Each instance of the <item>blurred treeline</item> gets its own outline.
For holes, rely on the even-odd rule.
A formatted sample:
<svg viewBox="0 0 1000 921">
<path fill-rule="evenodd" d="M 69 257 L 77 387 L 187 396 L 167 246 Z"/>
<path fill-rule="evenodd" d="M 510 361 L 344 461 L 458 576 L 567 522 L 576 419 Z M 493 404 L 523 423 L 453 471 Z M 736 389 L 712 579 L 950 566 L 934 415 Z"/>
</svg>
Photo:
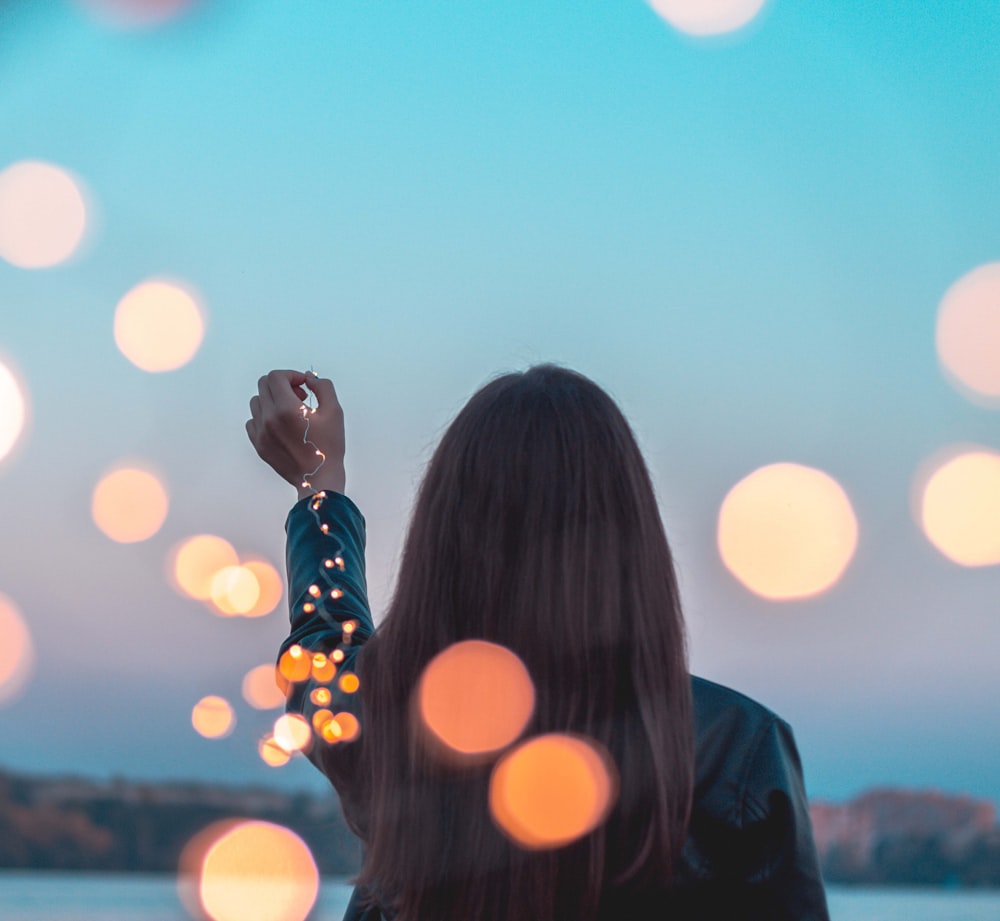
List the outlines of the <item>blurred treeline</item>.
<svg viewBox="0 0 1000 921">
<path fill-rule="evenodd" d="M 344 878 L 358 872 L 361 846 L 345 824 L 336 796 L 192 783 L 97 782 L 78 778 L 37 778 L 0 771 L 0 868 L 118 872 L 176 872 L 184 845 L 199 831 L 214 821 L 237 817 L 270 821 L 292 829 L 309 845 L 321 873 Z M 867 885 L 921 885 L 967 887 L 1000 887 L 1000 834 L 991 802 L 928 792 L 888 789 L 869 792 L 845 804 L 814 803 L 812 815 L 826 881 Z"/>
<path fill-rule="evenodd" d="M 237 817 L 274 822 L 292 829 L 308 844 L 322 874 L 349 877 L 360 865 L 360 844 L 347 828 L 334 793 L 324 797 L 256 788 L 236 788 L 194 783 L 137 783 L 120 780 L 102 783 L 75 778 L 33 778 L 0 771 L 0 867 L 39 870 L 84 870 L 108 872 L 177 872 L 182 849 L 198 831 L 215 821 Z"/>
</svg>

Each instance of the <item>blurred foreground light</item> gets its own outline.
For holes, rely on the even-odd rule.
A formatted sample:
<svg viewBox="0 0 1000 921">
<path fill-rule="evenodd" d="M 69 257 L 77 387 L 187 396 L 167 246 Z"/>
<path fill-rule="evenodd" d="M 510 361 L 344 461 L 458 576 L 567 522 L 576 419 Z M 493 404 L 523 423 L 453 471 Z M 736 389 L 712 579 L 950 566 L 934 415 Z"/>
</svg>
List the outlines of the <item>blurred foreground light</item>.
<svg viewBox="0 0 1000 921">
<path fill-rule="evenodd" d="M 419 718 L 436 738 L 456 754 L 473 756 L 495 751 L 513 742 L 523 731 L 533 712 L 535 699 L 534 687 L 526 668 L 518 656 L 505 647 L 477 639 L 455 643 L 437 655 L 425 668 L 417 690 Z"/>
<path fill-rule="evenodd" d="M 195 5 L 195 0 L 77 0 L 80 4 L 102 22 L 116 28 L 131 29 L 146 29 L 162 25 L 190 9 Z"/>
<path fill-rule="evenodd" d="M 11 701 L 19 695 L 30 677 L 34 664 L 34 650 L 30 633 L 18 608 L 10 598 L 0 593 L 0 706 Z"/>
<path fill-rule="evenodd" d="M 944 295 L 939 307 L 936 331 L 937 352 L 947 378 L 958 390 L 975 402 L 995 407 L 1000 406 L 1000 262 L 994 262 L 976 268 L 955 282 Z"/>
<path fill-rule="evenodd" d="M 265 616 L 275 610 L 282 598 L 284 591 L 282 578 L 277 569 L 270 563 L 265 560 L 252 558 L 246 560 L 242 565 L 244 569 L 248 571 L 255 577 L 258 588 L 258 599 L 249 610 L 242 612 L 243 616 L 252 618 Z"/>
<path fill-rule="evenodd" d="M 491 814 L 497 825 L 517 844 L 527 849 L 543 849 L 561 847 L 592 831 L 606 818 L 617 797 L 617 772 L 609 755 L 604 748 L 591 740 L 569 734 L 548 734 L 533 738 L 504 755 L 495 766 L 490 779 L 489 796 Z"/>
<path fill-rule="evenodd" d="M 24 392 L 13 372 L 2 362 L 0 362 L 0 462 L 4 459 L 13 449 L 23 431 L 27 415 L 26 402 Z"/>
<path fill-rule="evenodd" d="M 946 461 L 938 460 L 927 473 L 918 474 L 916 486 L 920 503 L 920 523 L 927 538 L 945 557 L 962 566 L 975 567 L 1000 564 L 1000 453 L 981 449 L 954 454 Z"/>
<path fill-rule="evenodd" d="M 854 554 L 858 537 L 858 525 L 850 501 L 841 486 L 825 472 L 796 464 L 779 463 L 757 469 L 734 486 L 723 500 L 718 520 L 718 546 L 723 562 L 732 574 L 751 591 L 767 599 L 786 600 L 814 596 L 828 589 L 838 581 Z"/>
<path fill-rule="evenodd" d="M 277 744 L 287 752 L 304 751 L 309 745 L 312 738 L 312 731 L 308 722 L 302 717 L 297 714 L 284 714 L 275 721 L 273 732 L 273 737 Z"/>
<path fill-rule="evenodd" d="M 117 346 L 127 359 L 141 369 L 153 373 L 173 370 L 186 364 L 193 358 L 201 344 L 204 334 L 204 321 L 202 309 L 193 294 L 174 283 L 160 280 L 151 280 L 138 285 L 127 293 L 118 304 L 114 320 L 114 336 Z"/>
<path fill-rule="evenodd" d="M 188 538 L 172 550 L 170 566 L 171 580 L 177 590 L 191 598 L 204 601 L 211 600 L 213 581 L 217 573 L 226 567 L 238 565 L 238 558 L 235 550 L 225 539 L 212 535 L 204 534 Z"/>
<path fill-rule="evenodd" d="M 320 687 L 314 689 L 310 694 L 310 701 L 318 706 L 324 707 L 330 703 L 332 699 L 332 695 L 328 687 Z"/>
<path fill-rule="evenodd" d="M 353 740 L 360 734 L 360 723 L 353 713 L 346 711 L 337 713 L 334 717 L 334 721 L 340 729 L 339 741 L 348 742 Z"/>
<path fill-rule="evenodd" d="M 224 698 L 216 696 L 207 696 L 198 701 L 192 711 L 192 725 L 198 733 L 207 738 L 223 738 L 231 732 L 235 724 L 235 719 L 232 707 Z"/>
<path fill-rule="evenodd" d="M 649 0 L 651 7 L 669 24 L 679 30 L 692 35 L 701 36 L 717 35 L 737 30 L 746 25 L 760 13 L 767 0 Z"/>
<path fill-rule="evenodd" d="M 258 746 L 258 752 L 260 757 L 268 766 L 275 767 L 279 767 L 288 763 L 291 757 L 289 752 L 280 746 L 272 735 L 261 740 Z"/>
<path fill-rule="evenodd" d="M 309 916 L 318 895 L 319 883 L 318 869 L 308 847 L 298 835 L 282 826 L 260 821 L 228 820 L 208 826 L 192 838 L 182 853 L 179 871 L 179 888 L 182 901 L 194 917 L 206 917 L 215 921 L 303 921 Z"/>
<path fill-rule="evenodd" d="M 153 474 L 145 470 L 127 467 L 115 470 L 103 476 L 96 486 L 92 497 L 91 512 L 96 526 L 110 539 L 120 543 L 133 543 L 148 539 L 158 532 L 168 514 L 169 502 L 167 492 L 161 481 Z"/>
<path fill-rule="evenodd" d="M 87 222 L 87 210 L 82 187 L 68 172 L 52 164 L 35 161 L 20 161 L 0 171 L 0 257 L 21 268 L 30 269 L 48 268 L 65 261 L 76 251 L 84 236 Z"/>
<path fill-rule="evenodd" d="M 293 645 L 282 653 L 279 659 L 278 671 L 281 677 L 292 683 L 304 681 L 311 676 L 313 663 L 312 655 L 297 645 Z"/>
<path fill-rule="evenodd" d="M 286 703 L 286 695 L 278 685 L 275 665 L 265 664 L 256 667 L 247 672 L 243 679 L 241 689 L 244 698 L 253 708 L 263 710 L 272 709 L 282 706 Z"/>
<path fill-rule="evenodd" d="M 335 677 L 337 670 L 335 664 L 323 653 L 316 653 L 312 655 L 311 672 L 312 677 L 315 681 L 320 682 L 329 683 Z"/>
<path fill-rule="evenodd" d="M 322 732 L 323 726 L 333 719 L 333 712 L 327 709 L 323 708 L 313 711 L 312 718 L 312 723 L 314 732 L 318 733 Z"/>
<path fill-rule="evenodd" d="M 230 565 L 218 570 L 212 578 L 210 589 L 212 602 L 219 613 L 229 616 L 245 614 L 253 609 L 260 597 L 260 587 L 256 577 L 252 571 L 242 565 Z"/>
</svg>

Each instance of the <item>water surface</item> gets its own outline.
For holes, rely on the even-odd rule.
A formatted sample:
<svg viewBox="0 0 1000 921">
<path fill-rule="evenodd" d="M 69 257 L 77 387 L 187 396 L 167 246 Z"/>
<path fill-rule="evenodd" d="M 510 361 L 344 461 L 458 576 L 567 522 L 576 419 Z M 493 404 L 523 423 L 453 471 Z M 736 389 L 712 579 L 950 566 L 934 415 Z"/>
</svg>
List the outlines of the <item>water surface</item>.
<svg viewBox="0 0 1000 921">
<path fill-rule="evenodd" d="M 190 921 L 181 905 L 174 880 L 170 876 L 35 873 L 0 871 L 0 917 L 5 921 Z M 828 893 L 832 921 L 1000 921 L 1000 890 L 974 891 L 945 891 L 917 889 L 876 889 L 829 886 Z M 310 921 L 340 921 L 350 896 L 350 887 L 336 880 L 325 880 Z"/>
</svg>

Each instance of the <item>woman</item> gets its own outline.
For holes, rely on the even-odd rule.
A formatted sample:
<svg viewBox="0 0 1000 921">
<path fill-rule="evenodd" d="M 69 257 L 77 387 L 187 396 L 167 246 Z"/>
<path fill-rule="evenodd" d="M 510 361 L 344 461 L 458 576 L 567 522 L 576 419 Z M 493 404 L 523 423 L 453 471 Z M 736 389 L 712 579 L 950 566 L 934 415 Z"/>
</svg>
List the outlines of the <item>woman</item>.
<svg viewBox="0 0 1000 921">
<path fill-rule="evenodd" d="M 288 706 L 315 727 L 309 756 L 338 790 L 348 821 L 364 842 L 363 865 L 347 919 L 415 921 L 595 921 L 599 919 L 828 919 L 796 746 L 789 725 L 754 700 L 688 673 L 682 614 L 672 560 L 649 475 L 630 427 L 611 397 L 583 375 L 548 364 L 495 378 L 478 391 L 454 419 L 433 455 L 418 493 L 393 598 L 379 630 L 374 630 L 366 596 L 363 516 L 345 493 L 343 414 L 331 381 L 296 372 L 275 370 L 260 380 L 246 430 L 259 455 L 300 492 L 286 523 L 291 633 L 281 648 L 282 672 L 291 680 Z M 480 758 L 449 758 L 427 730 L 413 701 L 429 664 L 444 651 L 467 639 L 486 641 L 517 654 L 534 686 L 534 707 L 518 741 L 565 732 L 605 754 L 618 797 L 597 828 L 560 846 L 528 844 L 512 835 L 490 805 L 493 770 L 513 744 Z M 303 405 L 309 388 L 318 401 L 312 412 Z M 319 668 L 298 668 L 318 653 Z"/>
</svg>

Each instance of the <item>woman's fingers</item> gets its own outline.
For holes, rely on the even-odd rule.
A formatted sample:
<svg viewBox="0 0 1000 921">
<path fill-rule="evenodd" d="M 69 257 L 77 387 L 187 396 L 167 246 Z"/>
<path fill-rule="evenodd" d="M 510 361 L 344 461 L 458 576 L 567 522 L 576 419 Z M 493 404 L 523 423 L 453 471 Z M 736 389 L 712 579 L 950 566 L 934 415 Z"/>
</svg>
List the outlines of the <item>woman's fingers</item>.
<svg viewBox="0 0 1000 921">
<path fill-rule="evenodd" d="M 296 412 L 306 396 L 306 392 L 303 386 L 308 380 L 308 375 L 303 372 L 291 370 L 275 370 L 266 375 L 265 379 L 268 392 L 276 407 L 285 411 L 295 408 Z"/>
<path fill-rule="evenodd" d="M 309 381 L 309 387 L 316 396 L 318 404 L 318 408 L 322 410 L 329 410 L 339 406 L 339 403 L 333 382 L 329 378 L 317 377 L 312 377 Z"/>
</svg>

